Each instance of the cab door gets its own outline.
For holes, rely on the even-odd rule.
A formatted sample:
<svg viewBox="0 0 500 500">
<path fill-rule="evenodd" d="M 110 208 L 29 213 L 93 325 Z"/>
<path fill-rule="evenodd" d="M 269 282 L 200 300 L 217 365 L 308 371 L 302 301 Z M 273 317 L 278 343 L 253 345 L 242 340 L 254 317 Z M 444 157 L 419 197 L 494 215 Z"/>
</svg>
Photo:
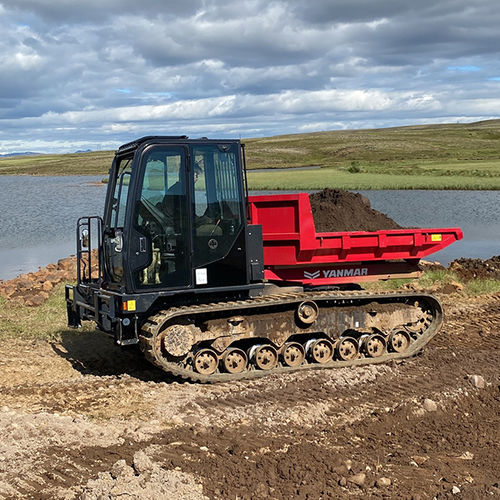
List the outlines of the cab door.
<svg viewBox="0 0 500 500">
<path fill-rule="evenodd" d="M 172 289 L 187 288 L 191 286 L 191 229 L 187 161 L 188 155 L 186 147 L 170 145 L 157 145 L 145 149 L 142 154 L 137 178 L 128 238 L 129 244 L 127 259 L 134 289 Z"/>
<path fill-rule="evenodd" d="M 105 280 L 111 287 L 119 287 L 123 285 L 125 281 L 124 262 L 124 230 L 126 218 L 126 210 L 129 188 L 131 183 L 132 165 L 132 157 L 114 159 L 108 186 L 106 208 L 104 216 L 103 245 L 104 267 L 106 277 Z"/>
</svg>

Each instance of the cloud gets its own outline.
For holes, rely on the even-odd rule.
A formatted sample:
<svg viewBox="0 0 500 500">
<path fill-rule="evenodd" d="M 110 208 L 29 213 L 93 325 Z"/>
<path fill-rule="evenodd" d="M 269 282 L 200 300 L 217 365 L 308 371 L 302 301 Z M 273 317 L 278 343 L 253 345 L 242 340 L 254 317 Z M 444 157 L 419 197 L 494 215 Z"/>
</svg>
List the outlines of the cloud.
<svg viewBox="0 0 500 500">
<path fill-rule="evenodd" d="M 254 136 L 334 128 L 353 128 L 482 119 L 500 115 L 497 81 L 500 69 L 498 24 L 500 13 L 494 0 L 472 4 L 463 0 L 423 1 L 391 0 L 379 3 L 368 0 L 316 0 L 307 4 L 297 0 L 186 0 L 179 2 L 117 0 L 77 2 L 70 0 L 0 0 L 0 61 L 3 75 L 0 79 L 0 146 L 3 151 L 32 150 L 35 143 L 46 152 L 103 147 L 128 141 L 140 134 L 179 133 Z"/>
</svg>

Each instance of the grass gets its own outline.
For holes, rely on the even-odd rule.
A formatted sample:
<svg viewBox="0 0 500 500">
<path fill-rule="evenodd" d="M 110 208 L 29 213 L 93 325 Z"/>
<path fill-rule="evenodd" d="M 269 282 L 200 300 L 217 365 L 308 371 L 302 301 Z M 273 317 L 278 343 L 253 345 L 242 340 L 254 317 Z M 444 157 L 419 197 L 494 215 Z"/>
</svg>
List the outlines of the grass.
<svg viewBox="0 0 500 500">
<path fill-rule="evenodd" d="M 470 295 L 480 295 L 487 294 L 500 293 L 500 280 L 488 279 L 475 279 L 468 282 L 466 288 L 466 292 Z"/>
<path fill-rule="evenodd" d="M 327 187 L 357 190 L 364 189 L 500 189 L 500 119 L 468 124 L 450 124 L 401 127 L 384 129 L 333 131 L 248 139 L 244 140 L 249 171 L 249 188 L 270 190 L 277 189 L 320 189 Z M 0 174 L 19 175 L 107 175 L 113 155 L 111 151 L 96 152 L 59 155 L 47 155 L 4 158 L 0 159 Z M 288 170 L 284 173 L 280 168 L 315 166 L 322 168 L 315 170 Z M 257 172 L 263 168 L 274 168 L 277 172 Z"/>
<path fill-rule="evenodd" d="M 444 189 L 495 190 L 500 189 L 500 177 L 482 177 L 459 175 L 414 175 L 379 173 L 352 173 L 332 168 L 322 168 L 317 170 L 306 170 L 268 171 L 264 172 L 252 171 L 248 172 L 248 180 L 249 188 L 253 190 L 295 190 L 299 189 L 310 190 L 329 188 L 356 190 L 405 189 Z"/>
<path fill-rule="evenodd" d="M 455 273 L 446 269 L 441 270 L 426 270 L 416 282 L 417 286 L 424 290 L 438 289 L 450 283 L 454 282 L 460 284 L 463 288 L 462 293 L 469 296 L 474 296 L 488 294 L 500 293 L 500 280 L 490 279 L 475 279 L 467 281 L 463 280 Z M 394 280 L 381 281 L 364 284 L 363 287 L 370 291 L 380 290 L 384 290 L 388 291 L 393 290 L 404 289 L 406 285 L 415 281 L 411 279 L 396 279 Z"/>
<path fill-rule="evenodd" d="M 68 329 L 66 317 L 66 305 L 64 295 L 64 285 L 59 285 L 54 292 L 45 303 L 38 307 L 29 307 L 20 305 L 16 305 L 0 296 L 0 338 L 13 337 L 21 337 L 33 340 L 59 340 L 60 332 Z M 84 329 L 90 331 L 95 330 L 90 323 L 85 323 Z"/>
</svg>

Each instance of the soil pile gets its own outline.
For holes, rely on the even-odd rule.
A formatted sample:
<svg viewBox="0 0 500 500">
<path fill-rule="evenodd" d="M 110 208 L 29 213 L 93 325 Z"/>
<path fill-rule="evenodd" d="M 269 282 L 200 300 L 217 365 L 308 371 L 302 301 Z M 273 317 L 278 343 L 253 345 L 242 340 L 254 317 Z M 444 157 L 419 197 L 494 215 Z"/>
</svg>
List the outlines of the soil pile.
<svg viewBox="0 0 500 500">
<path fill-rule="evenodd" d="M 79 496 L 82 500 L 99 500 L 105 498 L 116 498 L 121 497 L 148 500 L 155 500 L 159 498 L 176 498 L 184 500 L 209 500 L 203 493 L 203 486 L 193 475 L 175 470 L 166 470 L 159 464 L 154 462 L 142 449 L 134 454 L 132 466 L 128 466 L 125 460 L 121 459 L 114 464 L 110 472 L 100 472 L 97 479 L 90 479 Z"/>
<path fill-rule="evenodd" d="M 465 280 L 469 280 L 478 278 L 485 279 L 493 279 L 500 280 L 500 255 L 498 255 L 486 260 L 469 258 L 461 258 L 454 261 L 450 264 L 449 269 L 454 272 L 460 277 Z"/>
<path fill-rule="evenodd" d="M 382 230 L 401 229 L 402 227 L 386 215 L 371 208 L 369 200 L 360 194 L 342 190 L 326 189 L 310 195 L 310 202 L 316 229 L 317 232 L 363 231 L 375 231 Z"/>
</svg>

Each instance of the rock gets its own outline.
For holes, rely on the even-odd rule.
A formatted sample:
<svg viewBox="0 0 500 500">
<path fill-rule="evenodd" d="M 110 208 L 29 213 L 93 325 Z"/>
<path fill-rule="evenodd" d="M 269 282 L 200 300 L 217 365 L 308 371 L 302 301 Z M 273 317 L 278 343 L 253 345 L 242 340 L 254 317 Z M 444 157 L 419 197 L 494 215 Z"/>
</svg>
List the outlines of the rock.
<svg viewBox="0 0 500 500">
<path fill-rule="evenodd" d="M 345 487 L 347 484 L 347 479 L 345 477 L 341 477 L 341 478 L 338 483 L 340 486 Z"/>
<path fill-rule="evenodd" d="M 16 285 L 12 283 L 9 283 L 4 285 L 3 291 L 6 296 L 9 297 L 15 293 L 17 289 Z"/>
<path fill-rule="evenodd" d="M 418 408 L 413 412 L 415 416 L 420 417 L 424 416 L 426 413 L 425 409 L 423 408 Z"/>
<path fill-rule="evenodd" d="M 51 272 L 53 273 L 48 273 L 45 278 L 46 281 L 50 281 L 51 283 L 55 284 L 60 281 L 60 277 L 58 273 L 56 272 Z"/>
<path fill-rule="evenodd" d="M 483 377 L 479 375 L 470 375 L 469 378 L 469 380 L 473 386 L 479 389 L 482 389 L 486 386 L 485 381 Z"/>
<path fill-rule="evenodd" d="M 208 448 L 205 446 L 201 446 L 200 449 L 200 451 L 207 452 L 208 452 Z"/>
<path fill-rule="evenodd" d="M 133 467 L 135 471 L 139 474 L 143 474 L 152 470 L 153 464 L 151 460 L 144 451 L 139 451 L 134 454 L 133 461 Z"/>
<path fill-rule="evenodd" d="M 438 408 L 436 403 L 432 400 L 428 398 L 426 398 L 423 403 L 423 407 L 426 411 L 430 412 L 434 412 L 437 411 Z"/>
<path fill-rule="evenodd" d="M 446 268 L 438 261 L 433 261 L 433 262 L 422 259 L 419 262 L 419 266 L 421 269 L 428 270 L 442 270 Z"/>
<path fill-rule="evenodd" d="M 132 468 L 126 464 L 125 460 L 121 459 L 114 464 L 110 472 L 112 478 L 116 479 L 119 477 L 133 476 L 134 472 Z"/>
<path fill-rule="evenodd" d="M 369 208 L 371 207 L 371 203 L 369 199 L 365 196 L 361 194 L 360 193 L 361 202 L 362 200 L 363 204 Z"/>
<path fill-rule="evenodd" d="M 25 304 L 28 306 L 39 306 L 44 303 L 48 295 L 46 296 L 45 294 L 39 293 L 40 294 L 28 296 L 25 300 Z"/>
<path fill-rule="evenodd" d="M 445 284 L 441 287 L 436 290 L 437 291 L 441 293 L 449 294 L 462 291 L 464 290 L 464 286 L 460 283 L 455 281 L 451 281 L 451 282 Z"/>
<path fill-rule="evenodd" d="M 352 466 L 352 460 L 349 459 L 344 462 L 347 469 L 347 470 L 351 470 Z"/>
<path fill-rule="evenodd" d="M 474 456 L 474 454 L 468 451 L 467 451 L 463 453 L 459 458 L 463 460 L 473 460 Z"/>
<path fill-rule="evenodd" d="M 53 288 L 53 284 L 49 281 L 44 281 L 42 285 L 42 290 L 46 291 L 47 292 L 52 290 Z"/>
<path fill-rule="evenodd" d="M 16 287 L 18 289 L 26 289 L 31 287 L 33 283 L 32 280 L 31 280 L 27 278 L 19 278 L 18 280 L 17 278 Z"/>
<path fill-rule="evenodd" d="M 459 282 L 452 280 L 449 284 L 455 288 L 457 292 L 458 291 L 463 291 L 465 287 L 464 286 L 464 285 Z"/>
<path fill-rule="evenodd" d="M 74 269 L 76 266 L 76 260 L 70 257 L 68 257 L 63 259 L 58 260 L 57 265 L 57 269 L 60 270 L 70 271 Z"/>
<path fill-rule="evenodd" d="M 182 418 L 176 415 L 174 415 L 171 419 L 171 424 L 175 426 L 180 425 L 182 425 L 184 422 Z"/>
<path fill-rule="evenodd" d="M 416 455 L 411 457 L 419 466 L 425 463 L 429 458 L 430 457 L 424 456 L 420 456 Z"/>
<path fill-rule="evenodd" d="M 380 477 L 382 478 L 377 479 L 376 484 L 377 487 L 386 487 L 390 486 L 392 482 L 390 478 L 384 477 Z"/>
<path fill-rule="evenodd" d="M 461 492 L 460 488 L 456 487 L 458 486 L 453 486 L 452 490 L 451 491 L 452 494 L 455 495 L 459 494 Z"/>
<path fill-rule="evenodd" d="M 354 475 L 349 478 L 349 481 L 359 486 L 363 486 L 365 482 L 366 478 L 366 474 L 364 473 L 359 473 Z"/>
<path fill-rule="evenodd" d="M 335 466 L 334 467 L 334 471 L 340 476 L 345 476 L 348 474 L 348 470 L 346 466 L 343 464 Z"/>
</svg>

